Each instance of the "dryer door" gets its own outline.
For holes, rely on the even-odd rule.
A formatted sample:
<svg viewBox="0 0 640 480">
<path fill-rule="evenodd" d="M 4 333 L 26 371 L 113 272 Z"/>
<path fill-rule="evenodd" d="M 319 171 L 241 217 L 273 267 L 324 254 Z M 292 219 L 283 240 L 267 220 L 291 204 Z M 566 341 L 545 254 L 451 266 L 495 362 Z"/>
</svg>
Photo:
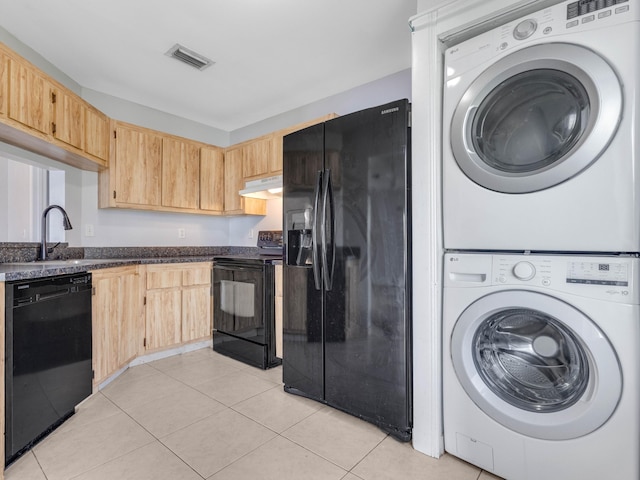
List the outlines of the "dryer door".
<svg viewBox="0 0 640 480">
<path fill-rule="evenodd" d="M 485 188 L 504 193 L 528 193 L 548 188 L 568 180 L 586 168 L 600 156 L 612 139 L 622 115 L 622 91 L 618 77 L 607 62 L 591 50 L 573 44 L 549 43 L 525 48 L 504 57 L 492 65 L 473 81 L 462 97 L 452 117 L 450 142 L 454 156 L 459 166 L 470 179 Z"/>
<path fill-rule="evenodd" d="M 468 395 L 486 414 L 509 429 L 531 437 L 550 440 L 561 440 L 575 438 L 588 434 L 603 425 L 613 413 L 619 401 L 622 389 L 622 375 L 617 356 L 611 345 L 601 330 L 579 310 L 556 298 L 535 292 L 514 290 L 499 292 L 482 297 L 467 308 L 455 324 L 451 340 L 452 361 L 459 381 Z"/>
</svg>

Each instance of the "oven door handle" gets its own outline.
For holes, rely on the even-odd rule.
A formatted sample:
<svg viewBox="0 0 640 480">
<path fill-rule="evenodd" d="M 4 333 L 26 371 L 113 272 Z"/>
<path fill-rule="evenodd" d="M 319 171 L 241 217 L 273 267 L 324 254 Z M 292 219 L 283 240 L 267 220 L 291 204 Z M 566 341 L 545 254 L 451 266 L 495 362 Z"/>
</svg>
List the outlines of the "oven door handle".
<svg viewBox="0 0 640 480">
<path fill-rule="evenodd" d="M 322 286 L 321 284 L 320 267 L 320 261 L 318 247 L 318 220 L 320 216 L 318 215 L 320 203 L 320 197 L 322 185 L 322 171 L 317 171 L 314 198 L 313 220 L 312 229 L 312 267 L 315 286 L 316 290 L 320 290 Z"/>
<path fill-rule="evenodd" d="M 213 266 L 214 272 L 215 270 L 238 271 L 261 271 L 263 266 L 252 266 L 230 265 L 216 264 Z"/>
</svg>

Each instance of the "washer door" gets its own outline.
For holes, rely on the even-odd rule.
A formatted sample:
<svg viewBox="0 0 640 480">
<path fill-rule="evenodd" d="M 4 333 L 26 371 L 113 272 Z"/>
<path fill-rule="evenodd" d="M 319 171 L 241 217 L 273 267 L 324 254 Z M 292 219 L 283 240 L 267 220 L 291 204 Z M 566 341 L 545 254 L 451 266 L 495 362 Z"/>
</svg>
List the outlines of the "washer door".
<svg viewBox="0 0 640 480">
<path fill-rule="evenodd" d="M 562 440 L 580 437 L 594 431 L 607 421 L 617 407 L 622 389 L 622 375 L 617 356 L 608 340 L 600 329 L 579 310 L 556 298 L 533 292 L 513 290 L 495 293 L 482 297 L 467 308 L 455 324 L 451 339 L 451 357 L 457 377 L 466 392 L 478 407 L 499 423 L 512 430 L 531 437 L 549 440 Z"/>
<path fill-rule="evenodd" d="M 500 59 L 481 74 L 469 87 L 462 97 L 452 117 L 450 141 L 455 159 L 461 169 L 471 180 L 488 189 L 505 193 L 528 193 L 548 188 L 568 180 L 586 168 L 597 159 L 608 145 L 616 131 L 622 115 L 622 91 L 620 81 L 610 65 L 601 57 L 592 51 L 573 44 L 551 43 L 524 48 Z"/>
</svg>

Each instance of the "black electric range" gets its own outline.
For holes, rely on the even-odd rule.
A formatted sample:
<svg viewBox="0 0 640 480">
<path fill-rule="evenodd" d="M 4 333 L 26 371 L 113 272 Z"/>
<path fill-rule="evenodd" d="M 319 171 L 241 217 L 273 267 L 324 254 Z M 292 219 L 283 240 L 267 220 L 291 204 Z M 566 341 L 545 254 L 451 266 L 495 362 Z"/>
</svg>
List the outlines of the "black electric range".
<svg viewBox="0 0 640 480">
<path fill-rule="evenodd" d="M 223 255 L 214 257 L 213 279 L 214 285 L 213 350 L 248 364 L 264 369 L 270 368 L 281 364 L 281 359 L 276 355 L 275 306 L 275 271 L 274 264 L 282 260 L 282 231 L 260 231 L 258 237 L 258 252 L 242 255 Z"/>
</svg>

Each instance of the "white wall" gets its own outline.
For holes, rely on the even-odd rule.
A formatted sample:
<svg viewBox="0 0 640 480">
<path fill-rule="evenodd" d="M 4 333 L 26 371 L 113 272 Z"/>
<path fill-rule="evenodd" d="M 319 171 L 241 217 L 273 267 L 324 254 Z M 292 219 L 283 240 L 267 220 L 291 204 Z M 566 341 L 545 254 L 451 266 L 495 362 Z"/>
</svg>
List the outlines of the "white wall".
<svg viewBox="0 0 640 480">
<path fill-rule="evenodd" d="M 278 199 L 267 200 L 267 215 L 264 217 L 244 216 L 231 219 L 229 227 L 229 237 L 231 239 L 231 245 L 238 246 L 255 246 L 257 238 L 257 230 L 282 230 L 282 200 Z"/>
<path fill-rule="evenodd" d="M 315 119 L 330 113 L 335 113 L 343 115 L 367 108 L 405 98 L 411 100 L 411 69 L 407 69 L 368 83 L 328 98 L 323 99 L 231 132 L 231 143 L 234 144 L 306 121 Z"/>
<path fill-rule="evenodd" d="M 229 218 L 173 213 L 150 212 L 122 209 L 98 209 L 98 173 L 82 171 L 80 177 L 80 185 L 78 190 L 72 193 L 82 207 L 80 215 L 82 227 L 79 232 L 78 245 L 87 247 L 98 246 L 187 246 L 228 245 L 230 241 L 228 232 Z M 94 237 L 85 236 L 87 224 L 93 225 Z M 178 228 L 185 229 L 185 238 L 178 238 Z"/>
<path fill-rule="evenodd" d="M 33 179 L 33 166 L 9 160 L 4 159 L 0 166 L 0 209 L 0 241 L 23 242 L 32 237 L 34 221 L 33 202 L 31 196 L 23 193 L 30 192 Z"/>
<path fill-rule="evenodd" d="M 9 168 L 8 163 L 0 163 L 0 242 L 7 242 L 9 237 L 8 230 L 9 197 L 8 192 L 8 174 Z"/>
<path fill-rule="evenodd" d="M 79 205 L 66 206 L 66 192 L 73 192 L 80 170 L 64 165 L 42 156 L 34 154 L 0 142 L 0 190 L 0 241 L 21 242 L 36 242 L 40 240 L 41 213 L 48 204 L 55 203 L 65 207 L 74 218 L 79 218 Z M 61 225 L 61 214 L 53 210 L 49 216 L 53 219 L 50 230 L 54 235 L 49 237 L 53 241 L 67 241 Z M 49 194 L 46 181 L 46 169 L 53 173 L 53 182 L 56 183 L 56 178 L 64 177 L 66 183 L 60 189 L 52 188 L 54 195 L 53 199 L 46 198 Z M 62 175 L 56 176 L 56 171 Z"/>
<path fill-rule="evenodd" d="M 83 87 L 81 97 L 111 118 L 171 134 L 223 147 L 229 146 L 230 133 L 197 122 L 172 115 L 164 112 L 89 89 Z"/>
</svg>

